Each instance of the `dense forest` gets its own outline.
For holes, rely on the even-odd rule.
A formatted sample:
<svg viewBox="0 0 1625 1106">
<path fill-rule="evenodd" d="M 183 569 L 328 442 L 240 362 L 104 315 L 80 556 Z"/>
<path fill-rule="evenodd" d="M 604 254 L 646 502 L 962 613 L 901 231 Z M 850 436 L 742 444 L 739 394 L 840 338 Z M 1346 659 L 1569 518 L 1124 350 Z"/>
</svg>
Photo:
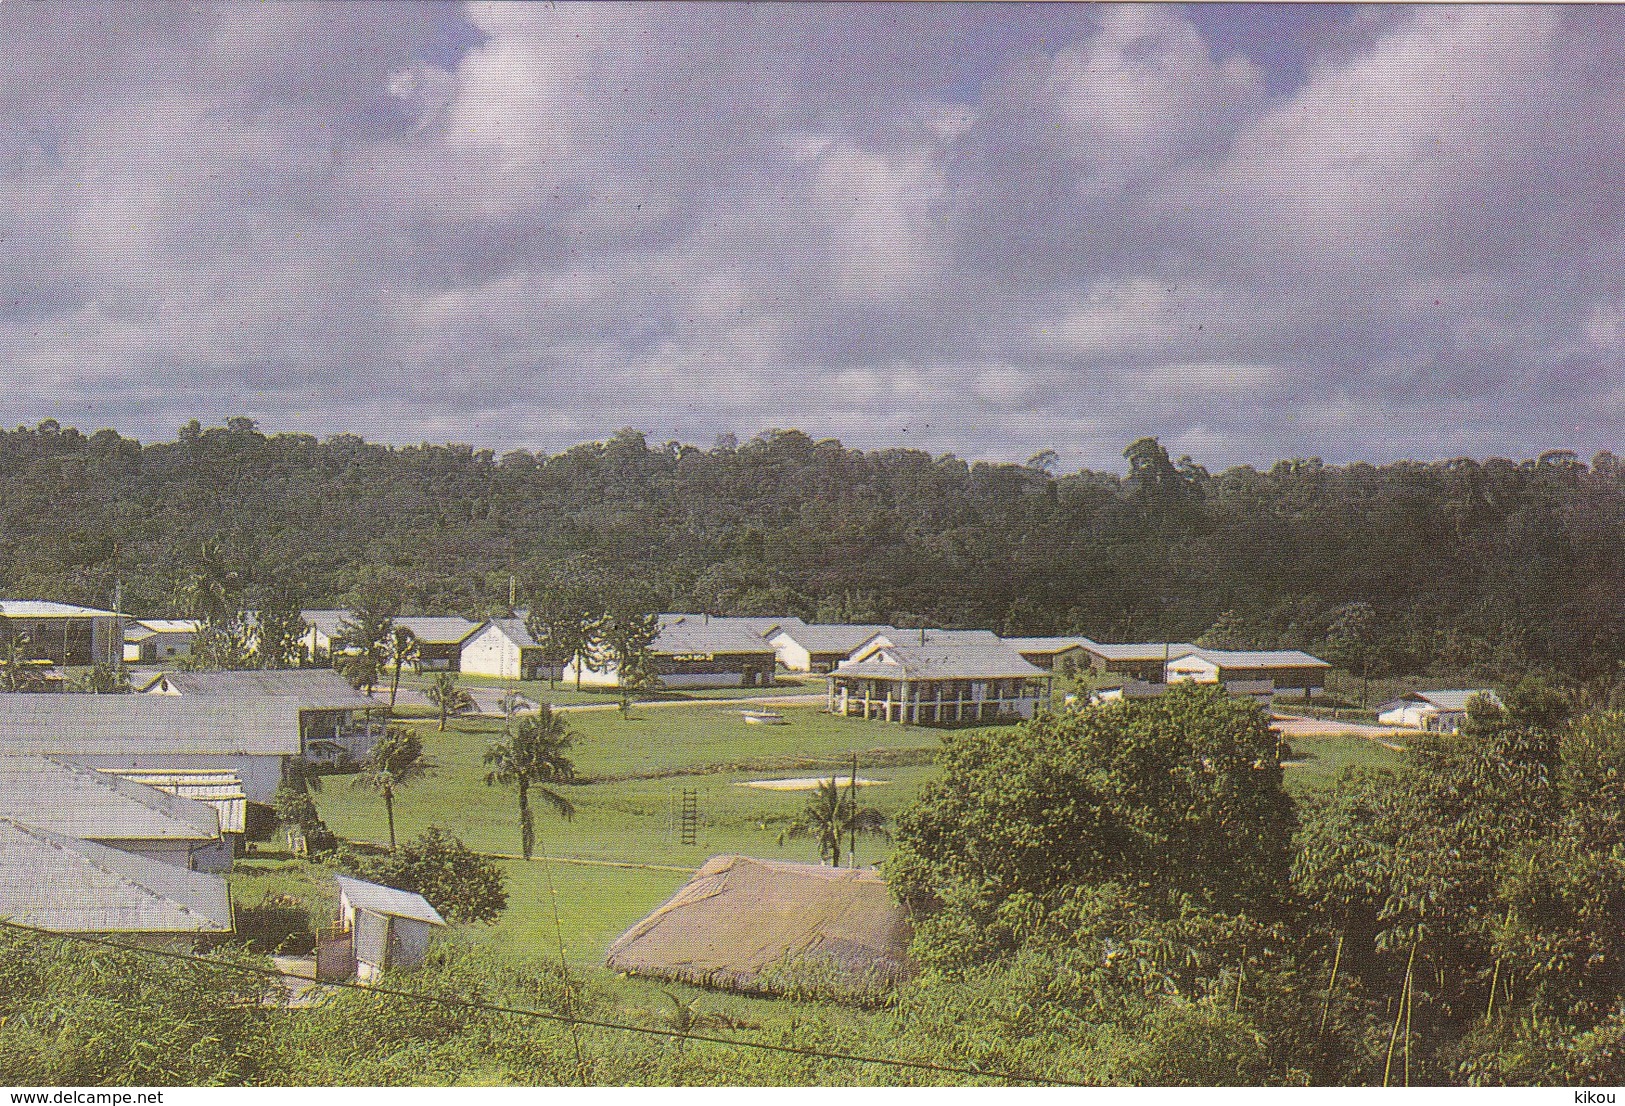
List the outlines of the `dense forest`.
<svg viewBox="0 0 1625 1106">
<path fill-rule="evenodd" d="M 1535 459 L 1328 465 L 1315 458 L 1210 473 L 1192 458 L 1173 459 L 1151 438 L 1129 445 L 1125 473 L 1060 473 L 1050 452 L 1021 465 L 979 462 L 903 449 L 863 452 L 787 429 L 711 447 L 651 443 L 633 429 L 550 456 L 449 446 L 386 447 L 353 436 L 263 435 L 246 417 L 219 427 L 184 426 L 176 442 L 143 444 L 106 429 L 90 435 L 51 422 L 0 434 L 0 595 L 108 605 L 119 581 L 129 613 L 185 615 L 187 585 L 204 561 L 246 605 L 276 593 L 310 606 L 340 604 L 361 580 L 384 572 L 400 580 L 406 611 L 484 614 L 508 603 L 510 579 L 539 580 L 562 564 L 591 562 L 599 572 L 640 581 L 666 608 L 985 628 L 1024 634 L 1079 632 L 1104 640 L 1203 639 L 1210 644 L 1310 648 L 1368 674 L 1472 673 L 1499 680 L 1536 670 L 1596 690 L 1610 689 L 1625 657 L 1625 465 L 1607 452 L 1588 462 L 1562 450 Z"/>
</svg>

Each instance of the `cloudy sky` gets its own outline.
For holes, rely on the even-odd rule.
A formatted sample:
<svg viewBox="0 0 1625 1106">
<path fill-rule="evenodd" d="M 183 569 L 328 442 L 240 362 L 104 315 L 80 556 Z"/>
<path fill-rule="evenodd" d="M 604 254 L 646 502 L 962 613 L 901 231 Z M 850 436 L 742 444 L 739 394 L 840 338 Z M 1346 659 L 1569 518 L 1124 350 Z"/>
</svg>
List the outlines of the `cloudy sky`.
<svg viewBox="0 0 1625 1106">
<path fill-rule="evenodd" d="M 1123 444 L 1147 433 L 1212 465 L 1316 454 L 1332 460 L 1532 454 L 1554 447 L 1625 450 L 1625 12 L 1597 7 L 935 6 L 251 4 L 0 6 L 0 423 L 61 422 L 167 440 L 186 419 L 249 414 L 269 429 L 553 450 L 629 426 L 696 443 L 788 425 L 864 447 L 900 445 L 1017 461 L 1049 446 L 1072 466 L 1120 467 Z"/>
</svg>

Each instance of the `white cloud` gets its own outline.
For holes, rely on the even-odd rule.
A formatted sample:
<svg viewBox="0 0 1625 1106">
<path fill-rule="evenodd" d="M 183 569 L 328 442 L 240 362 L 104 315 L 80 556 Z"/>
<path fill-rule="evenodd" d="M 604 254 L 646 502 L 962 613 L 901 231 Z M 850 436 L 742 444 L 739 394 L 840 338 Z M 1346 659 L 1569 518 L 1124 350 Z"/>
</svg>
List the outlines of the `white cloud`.
<svg viewBox="0 0 1625 1106">
<path fill-rule="evenodd" d="M 1113 465 L 1124 441 L 1154 431 L 1205 461 L 1615 447 L 1618 376 L 1625 332 L 1616 276 L 1625 257 L 1625 15 L 1559 8 L 1429 8 L 1403 12 L 1320 50 L 1300 85 L 1275 92 L 1260 65 L 1214 48 L 1173 8 L 501 6 L 468 9 L 344 7 L 0 8 L 0 96 L 0 355 L 13 373 L 0 390 L 9 417 L 111 422 L 147 436 L 246 409 L 271 425 L 553 449 L 633 423 L 657 438 L 790 424 L 855 442 L 1020 458 L 1044 447 Z"/>
</svg>

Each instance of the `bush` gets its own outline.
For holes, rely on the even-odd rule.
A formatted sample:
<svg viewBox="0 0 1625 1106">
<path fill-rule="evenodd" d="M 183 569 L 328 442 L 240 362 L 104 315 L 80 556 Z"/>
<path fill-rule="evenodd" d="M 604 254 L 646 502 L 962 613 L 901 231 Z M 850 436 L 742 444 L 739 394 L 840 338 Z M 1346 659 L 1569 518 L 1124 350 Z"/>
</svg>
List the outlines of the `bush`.
<svg viewBox="0 0 1625 1106">
<path fill-rule="evenodd" d="M 468 849 L 461 840 L 438 827 L 430 827 L 422 836 L 403 845 L 397 852 L 373 858 L 346 852 L 337 862 L 340 867 L 364 880 L 419 893 L 450 922 L 480 921 L 493 923 L 507 904 L 504 874 L 497 864 Z"/>
</svg>

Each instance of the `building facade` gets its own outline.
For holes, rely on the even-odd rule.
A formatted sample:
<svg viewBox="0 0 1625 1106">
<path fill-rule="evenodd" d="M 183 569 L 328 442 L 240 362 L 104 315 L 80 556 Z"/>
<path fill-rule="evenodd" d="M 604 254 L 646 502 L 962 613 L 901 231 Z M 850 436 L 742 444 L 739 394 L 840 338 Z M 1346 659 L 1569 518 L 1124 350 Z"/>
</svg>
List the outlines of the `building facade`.
<svg viewBox="0 0 1625 1106">
<path fill-rule="evenodd" d="M 46 660 L 60 667 L 79 667 L 99 664 L 116 666 L 123 658 L 124 634 L 120 616 L 114 612 L 55 602 L 24 600 L 0 600 L 0 646 L 22 635 L 27 638 L 26 653 L 31 659 Z"/>
<path fill-rule="evenodd" d="M 826 709 L 841 716 L 916 724 L 949 725 L 1032 717 L 1052 708 L 1053 678 L 1050 672 L 1035 666 L 989 631 L 912 630 L 877 635 L 829 674 Z"/>
</svg>

